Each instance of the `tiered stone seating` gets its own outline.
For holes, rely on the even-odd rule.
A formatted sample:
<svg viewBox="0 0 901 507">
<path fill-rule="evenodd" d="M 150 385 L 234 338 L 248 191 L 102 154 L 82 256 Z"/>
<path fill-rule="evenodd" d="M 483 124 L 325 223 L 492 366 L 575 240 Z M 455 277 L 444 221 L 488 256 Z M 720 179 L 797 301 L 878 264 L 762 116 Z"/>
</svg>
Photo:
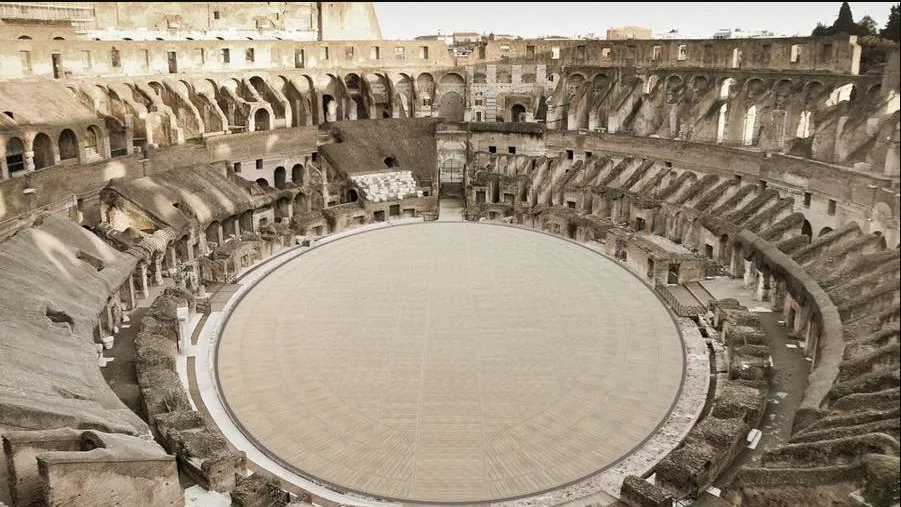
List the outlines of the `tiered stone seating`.
<svg viewBox="0 0 901 507">
<path fill-rule="evenodd" d="M 416 196 L 422 197 L 422 191 L 418 191 L 418 184 L 410 171 L 399 171 L 393 172 L 368 174 L 352 176 L 352 180 L 360 189 L 366 199 L 375 202 L 380 202 Z"/>
</svg>

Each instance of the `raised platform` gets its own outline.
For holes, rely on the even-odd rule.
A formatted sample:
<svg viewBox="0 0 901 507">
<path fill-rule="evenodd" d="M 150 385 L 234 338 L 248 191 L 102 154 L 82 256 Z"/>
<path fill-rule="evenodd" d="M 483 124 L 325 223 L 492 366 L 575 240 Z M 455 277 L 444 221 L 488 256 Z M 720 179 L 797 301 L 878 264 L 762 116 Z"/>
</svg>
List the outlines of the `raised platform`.
<svg viewBox="0 0 901 507">
<path fill-rule="evenodd" d="M 358 234 L 314 248 L 278 267 L 244 295 L 223 327 L 217 358 L 220 390 L 243 432 L 277 462 L 299 474 L 345 489 L 383 498 L 440 503 L 485 502 L 531 495 L 565 486 L 614 465 L 653 434 L 667 418 L 681 389 L 685 370 L 683 347 L 676 324 L 651 290 L 631 273 L 590 249 L 550 236 L 516 228 L 464 223 L 433 223 L 384 229 Z"/>
</svg>

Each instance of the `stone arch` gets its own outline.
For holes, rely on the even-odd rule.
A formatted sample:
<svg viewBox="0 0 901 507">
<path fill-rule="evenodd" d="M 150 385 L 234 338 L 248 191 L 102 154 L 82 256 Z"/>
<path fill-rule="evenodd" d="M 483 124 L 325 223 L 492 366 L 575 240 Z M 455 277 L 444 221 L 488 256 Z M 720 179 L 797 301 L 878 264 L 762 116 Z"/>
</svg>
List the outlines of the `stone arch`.
<svg viewBox="0 0 901 507">
<path fill-rule="evenodd" d="M 292 168 L 291 178 L 293 182 L 299 186 L 303 186 L 303 170 L 304 168 L 302 164 L 295 164 Z"/>
<path fill-rule="evenodd" d="M 259 186 L 265 189 L 267 189 L 271 186 L 269 184 L 268 179 L 260 177 L 262 178 L 257 178 L 255 181 Z"/>
<path fill-rule="evenodd" d="M 206 241 L 208 245 L 212 243 L 219 244 L 220 222 L 216 221 L 212 221 L 207 227 L 204 234 Z"/>
<path fill-rule="evenodd" d="M 522 104 L 516 103 L 511 108 L 511 122 L 520 122 L 525 121 L 526 109 Z"/>
<path fill-rule="evenodd" d="M 261 131 L 270 130 L 271 126 L 270 119 L 270 115 L 268 110 L 264 108 L 259 108 L 254 114 L 254 131 Z"/>
<path fill-rule="evenodd" d="M 644 93 L 651 94 L 655 93 L 656 90 L 660 81 L 660 77 L 657 75 L 651 75 L 649 77 L 644 90 Z"/>
<path fill-rule="evenodd" d="M 60 160 L 66 160 L 78 158 L 78 142 L 75 133 L 70 129 L 64 129 L 59 136 L 58 141 Z"/>
<path fill-rule="evenodd" d="M 754 144 L 756 136 L 755 134 L 757 121 L 757 105 L 751 105 L 746 112 L 744 122 L 742 144 L 745 146 L 750 146 Z"/>
<path fill-rule="evenodd" d="M 675 75 L 671 75 L 666 78 L 666 102 L 669 104 L 673 104 L 679 101 L 684 90 L 684 82 L 681 76 Z"/>
<path fill-rule="evenodd" d="M 273 177 L 274 183 L 275 188 L 280 189 L 284 189 L 286 182 L 286 170 L 284 166 L 279 166 L 275 168 Z"/>
<path fill-rule="evenodd" d="M 442 85 L 465 85 L 465 80 L 462 75 L 455 72 L 448 72 L 441 78 L 439 84 Z"/>
<path fill-rule="evenodd" d="M 690 85 L 692 89 L 696 93 L 701 93 L 705 91 L 708 87 L 709 83 L 707 76 L 703 75 L 695 75 L 691 77 Z"/>
<path fill-rule="evenodd" d="M 575 72 L 566 77 L 566 85 L 568 94 L 571 96 L 575 94 L 577 89 L 586 81 L 586 77 L 580 73 Z"/>
<path fill-rule="evenodd" d="M 6 151 L 5 155 L 6 165 L 9 172 L 11 174 L 25 170 L 24 157 L 25 150 L 24 148 L 24 144 L 18 137 L 13 137 L 8 140 L 6 144 Z"/>
<path fill-rule="evenodd" d="M 359 195 L 357 190 L 353 188 L 349 188 L 346 193 L 346 202 L 351 203 L 357 202 L 359 199 Z"/>
<path fill-rule="evenodd" d="M 87 158 L 95 157 L 103 155 L 103 135 L 100 129 L 96 125 L 91 125 L 86 130 L 84 137 L 84 151 Z"/>
<path fill-rule="evenodd" d="M 764 81 L 758 78 L 751 78 L 746 81 L 744 87 L 745 94 L 749 102 L 755 102 L 761 98 L 766 92 L 766 87 Z"/>
<path fill-rule="evenodd" d="M 417 95 L 421 97 L 424 105 L 430 105 L 434 99 L 435 95 L 435 81 L 433 77 L 430 73 L 425 72 L 418 75 L 416 79 L 416 83 Z"/>
<path fill-rule="evenodd" d="M 787 78 L 782 78 L 777 80 L 772 89 L 773 91 L 776 107 L 781 109 L 785 101 L 791 95 L 793 84 L 791 80 Z"/>
<path fill-rule="evenodd" d="M 717 144 L 722 144 L 725 140 L 726 123 L 728 115 L 728 104 L 724 102 L 720 106 L 719 108 L 717 124 L 716 141 Z"/>
<path fill-rule="evenodd" d="M 394 84 L 394 106 L 398 117 L 414 117 L 414 106 L 415 88 L 413 79 L 409 75 L 401 73 Z"/>
<path fill-rule="evenodd" d="M 730 78 L 723 79 L 720 84 L 719 95 L 720 100 L 728 100 L 732 96 L 736 82 L 735 78 L 728 77 Z"/>
<path fill-rule="evenodd" d="M 879 246 L 880 250 L 886 250 L 887 248 L 887 241 L 885 237 L 881 231 L 875 231 L 871 234 L 874 234 L 878 239 L 879 237 Z"/>
<path fill-rule="evenodd" d="M 826 226 L 821 229 L 818 234 L 818 237 L 829 233 L 833 231 L 834 230 L 830 227 Z"/>
<path fill-rule="evenodd" d="M 799 112 L 799 119 L 798 124 L 795 135 L 798 138 L 809 138 L 811 134 L 812 130 L 812 111 L 808 110 Z"/>
<path fill-rule="evenodd" d="M 338 120 L 337 116 L 338 106 L 337 102 L 333 96 L 327 94 L 323 94 L 322 96 L 323 118 L 325 122 L 333 122 Z"/>
<path fill-rule="evenodd" d="M 54 153 L 52 142 L 49 136 L 43 133 L 38 133 L 35 137 L 32 144 L 32 150 L 34 154 L 33 158 L 35 169 L 39 169 L 51 166 L 55 164 Z"/>
<path fill-rule="evenodd" d="M 363 81 L 359 75 L 355 73 L 348 73 L 344 78 L 344 85 L 349 97 L 356 105 L 355 110 L 357 119 L 369 119 L 369 114 Z"/>
<path fill-rule="evenodd" d="M 812 227 L 809 221 L 805 219 L 802 225 L 801 234 L 805 235 L 809 238 L 813 238 L 812 229 Z"/>
</svg>

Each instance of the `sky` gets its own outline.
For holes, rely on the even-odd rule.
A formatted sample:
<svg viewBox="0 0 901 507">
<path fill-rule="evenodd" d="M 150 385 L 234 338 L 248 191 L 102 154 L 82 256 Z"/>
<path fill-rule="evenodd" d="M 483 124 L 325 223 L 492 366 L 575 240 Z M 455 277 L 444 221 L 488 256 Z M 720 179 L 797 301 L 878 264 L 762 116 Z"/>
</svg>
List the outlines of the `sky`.
<svg viewBox="0 0 901 507">
<path fill-rule="evenodd" d="M 720 28 L 741 28 L 745 30 L 766 30 L 786 35 L 809 35 L 819 21 L 830 26 L 837 16 L 841 2 L 676 2 L 668 3 L 644 2 L 373 2 L 384 39 L 411 39 L 417 36 L 458 31 L 517 35 L 527 38 L 550 35 L 573 36 L 593 33 L 604 39 L 607 28 L 631 25 L 651 28 L 654 33 L 663 33 L 675 29 L 685 36 L 710 37 Z M 869 14 L 881 28 L 885 26 L 893 2 L 849 2 L 855 21 Z"/>
</svg>

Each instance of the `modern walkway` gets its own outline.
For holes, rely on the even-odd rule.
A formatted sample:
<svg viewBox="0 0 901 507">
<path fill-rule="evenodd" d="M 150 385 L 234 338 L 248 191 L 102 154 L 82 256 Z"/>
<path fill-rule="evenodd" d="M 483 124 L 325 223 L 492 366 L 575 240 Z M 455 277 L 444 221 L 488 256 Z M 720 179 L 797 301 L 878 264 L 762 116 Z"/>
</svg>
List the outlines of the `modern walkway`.
<svg viewBox="0 0 901 507">
<path fill-rule="evenodd" d="M 800 405 L 807 385 L 810 363 L 805 359 L 802 349 L 781 320 L 781 315 L 774 313 L 767 308 L 770 304 L 753 300 L 753 289 L 745 288 L 741 279 L 718 278 L 704 282 L 705 287 L 718 299 L 733 298 L 757 313 L 766 336 L 767 344 L 770 349 L 774 365 L 770 391 L 764 419 L 761 427 L 762 437 L 755 450 L 745 448 L 732 464 L 717 480 L 714 485 L 723 490 L 723 497 L 737 492 L 730 490 L 731 483 L 740 468 L 757 464 L 766 451 L 786 443 L 791 434 L 791 429 L 794 415 Z M 699 507 L 718 507 L 722 500 L 704 495 L 693 505 Z"/>
</svg>

